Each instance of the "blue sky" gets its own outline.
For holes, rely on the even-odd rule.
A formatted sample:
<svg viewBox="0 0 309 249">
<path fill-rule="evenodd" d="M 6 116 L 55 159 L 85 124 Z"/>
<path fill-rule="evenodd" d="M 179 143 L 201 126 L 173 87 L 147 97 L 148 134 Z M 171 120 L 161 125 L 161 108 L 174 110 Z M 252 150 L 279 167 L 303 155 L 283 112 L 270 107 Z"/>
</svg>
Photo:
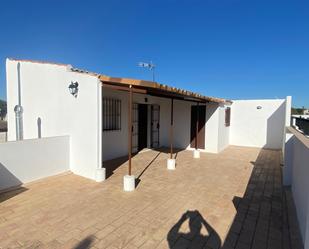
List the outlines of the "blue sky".
<svg viewBox="0 0 309 249">
<path fill-rule="evenodd" d="M 50 61 L 71 64 L 76 67 L 109 75 L 147 79 L 151 79 L 151 73 L 136 66 L 139 61 L 152 61 L 157 65 L 156 78 L 159 82 L 194 91 L 207 95 L 234 99 L 281 98 L 292 94 L 294 106 L 309 106 L 309 1 L 283 1 L 214 0 L 194 1 L 167 0 L 157 1 L 56 1 L 21 1 L 1 1 L 0 10 L 0 98 L 6 98 L 5 81 L 5 61 L 6 57 Z"/>
</svg>

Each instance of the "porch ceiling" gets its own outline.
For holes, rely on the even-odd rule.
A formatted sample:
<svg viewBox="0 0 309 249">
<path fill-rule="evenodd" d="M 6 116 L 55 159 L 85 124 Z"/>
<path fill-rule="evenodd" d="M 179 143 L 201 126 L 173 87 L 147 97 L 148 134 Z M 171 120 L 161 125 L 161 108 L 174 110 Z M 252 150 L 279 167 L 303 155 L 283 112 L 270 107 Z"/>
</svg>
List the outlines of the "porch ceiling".
<svg viewBox="0 0 309 249">
<path fill-rule="evenodd" d="M 110 88 L 121 90 L 128 91 L 130 85 L 134 87 L 136 93 L 140 91 L 138 90 L 146 91 L 141 93 L 149 94 L 150 95 L 168 98 L 172 98 L 190 101 L 201 102 L 229 103 L 233 101 L 224 99 L 206 96 L 200 94 L 185 90 L 154 82 L 136 79 L 124 78 L 111 77 L 104 75 L 100 75 L 99 78 L 102 82 L 103 86 L 107 87 L 114 86 Z"/>
</svg>

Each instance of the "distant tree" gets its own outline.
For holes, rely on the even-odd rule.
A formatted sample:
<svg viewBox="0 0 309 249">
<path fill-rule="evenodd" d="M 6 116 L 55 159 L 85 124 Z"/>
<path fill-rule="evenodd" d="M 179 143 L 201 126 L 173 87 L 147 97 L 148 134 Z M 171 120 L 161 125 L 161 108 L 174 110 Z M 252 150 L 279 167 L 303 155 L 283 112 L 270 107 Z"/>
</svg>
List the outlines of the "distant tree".
<svg viewBox="0 0 309 249">
<path fill-rule="evenodd" d="M 1 119 L 5 117 L 7 113 L 7 102 L 3 100 L 0 100 L 0 115 Z"/>
<path fill-rule="evenodd" d="M 294 115 L 303 115 L 304 109 L 305 108 L 296 108 L 292 107 L 291 114 Z"/>
</svg>

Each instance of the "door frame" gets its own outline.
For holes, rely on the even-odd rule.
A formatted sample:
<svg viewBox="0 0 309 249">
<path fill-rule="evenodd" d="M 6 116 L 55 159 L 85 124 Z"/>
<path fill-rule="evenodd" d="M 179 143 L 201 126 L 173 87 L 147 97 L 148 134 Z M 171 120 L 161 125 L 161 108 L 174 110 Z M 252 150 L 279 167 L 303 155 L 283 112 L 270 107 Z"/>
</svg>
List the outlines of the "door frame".
<svg viewBox="0 0 309 249">
<path fill-rule="evenodd" d="M 153 148 L 159 148 L 160 146 L 160 105 L 158 104 L 153 104 L 151 105 L 150 122 L 150 127 L 151 125 L 150 132 L 150 147 Z M 156 113 L 157 111 L 157 115 Z"/>
<path fill-rule="evenodd" d="M 197 148 L 200 149 L 205 149 L 205 136 L 206 130 L 205 132 L 206 126 L 206 105 L 191 105 L 191 109 L 190 130 L 190 148 L 195 148 L 196 132 L 196 125 L 198 122 L 198 132 L 197 137 L 198 135 L 198 141 Z"/>
</svg>

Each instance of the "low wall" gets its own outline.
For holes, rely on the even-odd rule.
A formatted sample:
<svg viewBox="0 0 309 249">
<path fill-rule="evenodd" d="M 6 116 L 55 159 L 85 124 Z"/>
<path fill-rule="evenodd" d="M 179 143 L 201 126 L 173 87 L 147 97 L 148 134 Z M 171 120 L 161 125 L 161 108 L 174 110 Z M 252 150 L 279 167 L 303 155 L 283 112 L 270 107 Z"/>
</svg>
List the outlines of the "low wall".
<svg viewBox="0 0 309 249">
<path fill-rule="evenodd" d="M 61 136 L 59 137 L 55 137 L 8 142 L 4 143 L 0 143 L 0 191 L 6 189 L 46 177 L 58 174 L 69 170 L 70 166 L 70 140 L 69 136 Z"/>
<path fill-rule="evenodd" d="M 289 127 L 286 132 L 285 155 L 284 161 L 283 176 L 284 185 L 291 186 L 293 196 L 296 208 L 299 225 L 305 248 L 309 248 L 309 191 L 308 193 L 309 185 L 309 139 L 302 134 L 297 131 L 293 128 Z"/>
</svg>

